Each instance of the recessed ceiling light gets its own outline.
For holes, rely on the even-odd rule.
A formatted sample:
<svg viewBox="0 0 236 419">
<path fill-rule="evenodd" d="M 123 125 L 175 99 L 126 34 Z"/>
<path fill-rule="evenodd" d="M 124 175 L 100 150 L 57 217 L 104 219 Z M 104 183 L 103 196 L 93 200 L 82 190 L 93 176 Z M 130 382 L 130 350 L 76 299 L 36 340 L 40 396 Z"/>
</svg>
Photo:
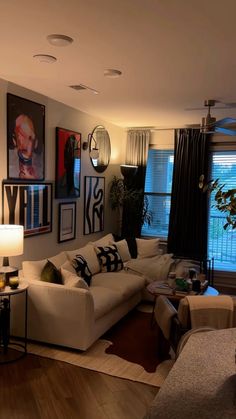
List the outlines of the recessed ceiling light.
<svg viewBox="0 0 236 419">
<path fill-rule="evenodd" d="M 47 36 L 47 39 L 49 43 L 55 46 L 64 47 L 62 46 L 67 46 L 73 42 L 73 39 L 70 37 L 65 35 L 59 34 L 51 34 Z"/>
<path fill-rule="evenodd" d="M 53 56 L 45 54 L 37 54 L 32 57 L 34 58 L 40 62 L 47 63 L 51 64 L 57 61 L 57 58 Z"/>
<path fill-rule="evenodd" d="M 123 73 L 119 70 L 115 69 L 108 69 L 104 70 L 104 76 L 110 78 L 117 78 L 121 76 L 122 74 Z"/>
</svg>

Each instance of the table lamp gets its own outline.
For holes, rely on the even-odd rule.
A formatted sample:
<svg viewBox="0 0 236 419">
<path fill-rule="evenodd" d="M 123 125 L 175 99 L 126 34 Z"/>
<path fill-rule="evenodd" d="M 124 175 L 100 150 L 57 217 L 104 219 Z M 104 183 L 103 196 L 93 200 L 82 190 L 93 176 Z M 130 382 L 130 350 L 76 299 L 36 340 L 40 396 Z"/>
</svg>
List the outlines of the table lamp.
<svg viewBox="0 0 236 419">
<path fill-rule="evenodd" d="M 0 254 L 3 258 L 3 264 L 0 268 L 0 273 L 4 273 L 6 277 L 6 281 L 8 283 L 9 277 L 17 275 L 18 269 L 14 267 L 9 266 L 9 256 L 15 256 L 23 254 L 23 243 L 24 231 L 23 226 L 19 225 L 2 224 L 0 227 Z"/>
</svg>

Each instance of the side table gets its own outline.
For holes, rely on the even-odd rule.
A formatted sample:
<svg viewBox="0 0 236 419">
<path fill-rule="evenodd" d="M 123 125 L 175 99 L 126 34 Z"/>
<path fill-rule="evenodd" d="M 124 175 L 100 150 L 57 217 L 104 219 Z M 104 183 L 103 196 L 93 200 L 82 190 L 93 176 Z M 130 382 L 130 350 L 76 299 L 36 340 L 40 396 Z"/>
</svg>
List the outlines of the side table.
<svg viewBox="0 0 236 419">
<path fill-rule="evenodd" d="M 25 281 L 21 281 L 17 289 L 12 289 L 8 286 L 5 287 L 4 291 L 0 291 L 0 364 L 9 363 L 17 360 L 21 358 L 26 355 L 27 351 L 27 313 L 28 285 Z M 23 342 L 13 341 L 10 336 L 10 330 L 11 308 L 11 298 L 17 298 L 17 294 L 18 295 L 22 293 L 26 294 L 25 295 L 24 320 L 24 331 Z"/>
</svg>

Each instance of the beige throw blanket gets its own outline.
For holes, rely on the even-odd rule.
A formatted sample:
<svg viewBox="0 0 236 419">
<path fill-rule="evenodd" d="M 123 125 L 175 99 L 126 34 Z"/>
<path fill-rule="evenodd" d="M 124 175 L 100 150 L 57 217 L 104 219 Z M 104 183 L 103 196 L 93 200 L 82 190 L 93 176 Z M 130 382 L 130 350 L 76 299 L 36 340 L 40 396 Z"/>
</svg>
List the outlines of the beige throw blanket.
<svg viewBox="0 0 236 419">
<path fill-rule="evenodd" d="M 196 328 L 204 326 L 207 326 L 218 329 L 223 329 L 233 327 L 233 309 L 234 311 L 233 301 L 231 297 L 222 295 L 224 296 L 186 296 L 189 304 L 190 312 L 191 324 L 192 328 Z"/>
</svg>

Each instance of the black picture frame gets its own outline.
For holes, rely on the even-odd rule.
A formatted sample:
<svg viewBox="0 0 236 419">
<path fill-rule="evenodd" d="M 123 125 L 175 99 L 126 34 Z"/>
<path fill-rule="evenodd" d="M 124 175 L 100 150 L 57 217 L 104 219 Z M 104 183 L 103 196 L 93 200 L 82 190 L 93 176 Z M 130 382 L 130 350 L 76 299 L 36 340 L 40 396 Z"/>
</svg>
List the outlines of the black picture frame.
<svg viewBox="0 0 236 419">
<path fill-rule="evenodd" d="M 78 198 L 80 195 L 80 190 L 81 162 L 81 133 L 63 128 L 56 127 L 56 159 L 55 188 L 55 199 L 72 198 Z"/>
<path fill-rule="evenodd" d="M 2 181 L 2 224 L 18 224 L 24 226 L 24 237 L 29 237 L 41 234 L 50 233 L 52 230 L 52 202 L 53 186 L 51 182 L 41 183 L 25 183 Z"/>
<path fill-rule="evenodd" d="M 10 180 L 19 180 L 27 182 L 35 181 L 39 182 L 45 180 L 45 106 L 30 100 L 8 93 L 7 94 L 7 178 Z"/>
<path fill-rule="evenodd" d="M 100 232 L 104 230 L 104 213 L 105 191 L 105 177 L 85 176 L 84 181 L 85 182 L 84 187 L 84 235 L 93 234 L 91 233 Z"/>
<path fill-rule="evenodd" d="M 58 243 L 69 241 L 75 239 L 76 235 L 76 203 L 75 201 L 73 202 L 59 203 L 58 225 Z"/>
</svg>

